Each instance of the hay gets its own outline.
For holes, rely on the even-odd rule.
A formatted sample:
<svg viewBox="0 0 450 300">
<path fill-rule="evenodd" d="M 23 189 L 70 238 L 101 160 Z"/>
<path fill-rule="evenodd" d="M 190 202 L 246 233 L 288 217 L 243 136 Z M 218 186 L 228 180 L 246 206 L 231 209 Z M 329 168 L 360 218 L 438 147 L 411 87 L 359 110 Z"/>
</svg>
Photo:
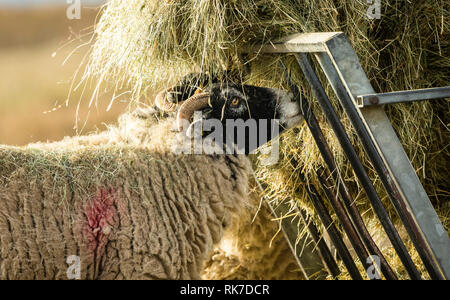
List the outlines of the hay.
<svg viewBox="0 0 450 300">
<path fill-rule="evenodd" d="M 362 65 L 376 91 L 381 92 L 449 85 L 450 79 L 450 0 L 432 0 L 426 1 L 390 0 L 382 1 L 382 16 L 380 20 L 369 20 L 366 15 L 367 5 L 365 0 L 348 1 L 342 0 L 282 0 L 278 1 L 264 0 L 186 0 L 174 1 L 132 0 L 128 1 L 110 0 L 106 4 L 96 29 L 96 39 L 84 80 L 94 80 L 99 87 L 113 81 L 118 89 L 129 84 L 136 99 L 163 85 L 169 85 L 186 73 L 193 70 L 221 74 L 227 69 L 233 71 L 231 76 L 252 84 L 286 88 L 278 67 L 280 57 L 263 55 L 243 57 L 238 53 L 244 45 L 271 42 L 294 32 L 344 31 L 359 56 Z M 408 104 L 396 104 L 386 108 L 393 125 L 422 183 L 448 229 L 448 203 L 450 199 L 449 172 L 450 142 L 450 102 L 446 100 Z M 295 157 L 312 184 L 318 184 L 313 171 L 322 164 L 319 152 L 304 125 L 282 136 L 282 159 L 277 166 L 258 168 L 258 177 L 268 185 L 267 194 L 278 200 L 293 198 L 302 206 L 314 214 L 294 169 L 289 162 Z M 322 120 L 324 131 L 338 164 L 366 220 L 371 224 L 369 230 L 375 232 L 379 226 L 370 222 L 373 215 L 367 200 L 329 127 Z M 381 185 L 361 147 L 349 122 L 340 110 L 346 128 L 393 219 L 398 220 Z M 294 81 L 303 87 L 307 86 L 295 63 L 289 58 L 283 62 L 291 69 Z M 393 254 L 387 258 L 395 267 L 401 278 L 406 278 L 404 270 L 400 267 L 397 257 Z M 304 93 L 310 97 L 310 91 L 305 87 Z M 318 115 L 317 103 L 313 102 Z"/>
</svg>

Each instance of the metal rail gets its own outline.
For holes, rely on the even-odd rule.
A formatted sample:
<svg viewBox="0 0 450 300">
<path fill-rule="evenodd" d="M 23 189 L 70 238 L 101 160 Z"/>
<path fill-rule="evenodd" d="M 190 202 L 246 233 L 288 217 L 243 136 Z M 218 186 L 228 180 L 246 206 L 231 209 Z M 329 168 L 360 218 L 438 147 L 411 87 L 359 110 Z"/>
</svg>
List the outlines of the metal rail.
<svg viewBox="0 0 450 300">
<path fill-rule="evenodd" d="M 390 174 L 390 172 L 373 141 L 370 134 L 364 124 L 364 119 L 360 117 L 352 99 L 348 94 L 337 73 L 333 67 L 331 60 L 325 54 L 320 53 L 316 55 L 327 77 L 351 121 L 362 143 L 365 150 L 372 162 L 376 171 L 380 178 L 395 208 L 419 254 L 432 279 L 441 279 L 443 278 L 433 260 L 431 253 L 427 251 L 426 243 L 419 233 L 420 229 L 415 222 L 410 210 L 407 208 L 406 201 L 401 195 L 399 188 Z M 431 207 L 432 211 L 436 214 L 427 196 L 425 197 Z M 420 203 L 427 205 L 426 199 L 422 199 Z M 403 178 L 404 184 L 408 184 L 407 178 Z M 409 185 L 415 181 L 413 176 Z M 405 169 L 406 165 L 401 164 L 401 168 Z M 378 139 L 383 142 L 381 135 Z M 415 178 L 418 180 L 417 175 L 414 173 Z M 400 176 L 406 176 L 403 174 L 397 174 Z M 390 135 L 384 137 L 388 139 Z M 412 168 L 408 159 L 409 166 Z M 373 123 L 377 123 L 374 119 Z M 383 110 L 384 117 L 386 117 Z M 440 221 L 436 215 L 437 220 Z"/>
<path fill-rule="evenodd" d="M 374 241 L 371 236 L 365 225 L 361 215 L 357 208 L 354 200 L 350 194 L 346 184 L 339 173 L 336 163 L 328 144 L 315 116 L 306 98 L 302 96 L 297 86 L 292 83 L 285 67 L 283 67 L 286 80 L 293 95 L 296 100 L 300 105 L 301 110 L 307 124 L 331 175 L 331 176 L 338 187 L 338 191 L 341 197 L 344 206 L 348 212 L 351 220 L 360 238 L 369 254 L 360 253 L 360 258 L 367 270 L 370 266 L 367 261 L 367 259 L 371 254 L 375 254 L 380 258 L 381 266 L 381 271 L 386 278 L 392 280 L 397 279 L 397 277 Z"/>
<path fill-rule="evenodd" d="M 307 187 L 307 192 L 319 217 L 323 224 L 326 230 L 329 235 L 332 242 L 336 249 L 339 256 L 342 260 L 350 275 L 352 279 L 357 280 L 361 280 L 363 279 L 357 267 L 340 234 L 332 220 L 331 216 L 329 214 L 314 185 L 308 184 L 306 178 L 300 171 L 299 175 L 300 179 Z M 293 159 L 291 159 L 291 163 L 292 163 L 295 169 L 298 169 L 298 163 Z"/>
<path fill-rule="evenodd" d="M 360 108 L 377 105 L 392 104 L 406 102 L 429 100 L 437 99 L 450 98 L 450 86 L 446 87 L 432 88 L 424 89 L 420 89 L 408 91 L 401 91 L 385 93 L 373 94 L 365 95 L 361 95 L 357 97 L 357 103 Z"/>
<path fill-rule="evenodd" d="M 314 53 L 314 54 L 357 133 L 383 184 L 388 194 L 430 275 L 434 279 L 450 279 L 450 241 L 442 225 L 393 128 L 382 107 L 373 104 L 396 103 L 399 98 L 405 96 L 407 100 L 414 101 L 420 98 L 426 98 L 430 99 L 447 97 L 448 88 L 420 91 L 412 91 L 383 94 L 376 94 L 360 64 L 357 56 L 344 34 L 340 32 L 331 32 L 327 33 L 309 33 L 292 35 L 276 43 L 248 48 L 245 52 L 274 53 Z M 338 185 L 338 190 L 351 218 L 352 222 L 365 246 L 370 247 L 371 241 L 365 237 L 364 229 L 352 204 L 347 189 L 339 183 L 341 179 L 337 175 L 332 157 L 325 158 L 329 152 L 321 141 L 320 128 L 311 127 L 310 121 L 308 125 L 312 131 L 316 131 L 316 140 L 333 178 Z M 408 257 L 404 255 L 402 260 L 406 267 L 410 266 Z M 303 107 L 306 114 L 304 119 L 310 118 L 310 112 L 308 107 Z M 357 97 L 361 96 L 363 107 L 358 108 Z M 408 271 L 412 277 L 418 275 L 411 267 Z M 376 248 L 368 249 L 370 254 L 377 254 Z M 397 251 L 403 252 L 400 242 L 396 247 Z M 371 187 L 366 182 L 366 189 L 370 194 Z M 389 273 L 389 266 L 385 266 L 384 273 Z M 371 106 L 364 105 L 372 99 Z M 371 97 L 378 96 L 378 102 Z M 313 123 L 318 121 L 313 117 Z M 342 142 L 346 138 L 341 136 Z M 372 205 L 374 199 L 372 195 Z"/>
<path fill-rule="evenodd" d="M 422 279 L 400 237 L 380 199 L 351 142 L 321 83 L 314 70 L 306 53 L 296 54 L 297 60 L 324 113 L 348 159 L 365 192 L 374 209 L 394 248 L 399 256 L 411 279 Z"/>
<path fill-rule="evenodd" d="M 307 227 L 308 231 L 316 246 L 319 251 L 317 251 L 327 269 L 329 273 L 335 278 L 340 274 L 339 268 L 328 246 L 322 238 L 319 231 L 315 225 L 312 221 L 310 216 L 304 211 L 298 208 L 298 213 L 301 217 L 304 223 Z"/>
</svg>

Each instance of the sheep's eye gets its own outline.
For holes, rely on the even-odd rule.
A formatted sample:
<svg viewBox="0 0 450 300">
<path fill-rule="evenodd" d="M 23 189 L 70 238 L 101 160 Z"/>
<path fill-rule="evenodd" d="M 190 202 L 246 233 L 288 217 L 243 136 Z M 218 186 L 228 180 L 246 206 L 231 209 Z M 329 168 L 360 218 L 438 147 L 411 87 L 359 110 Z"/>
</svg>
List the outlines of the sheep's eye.
<svg viewBox="0 0 450 300">
<path fill-rule="evenodd" d="M 238 98 L 234 98 L 231 103 L 230 105 L 231 107 L 235 107 L 239 105 L 240 103 L 240 99 Z"/>
</svg>

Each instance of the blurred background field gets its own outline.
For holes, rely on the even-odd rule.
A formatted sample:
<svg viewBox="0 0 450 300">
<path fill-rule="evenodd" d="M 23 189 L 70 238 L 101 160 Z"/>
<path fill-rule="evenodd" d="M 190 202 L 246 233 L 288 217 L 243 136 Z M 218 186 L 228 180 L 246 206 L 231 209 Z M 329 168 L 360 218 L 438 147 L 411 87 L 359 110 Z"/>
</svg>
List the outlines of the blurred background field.
<svg viewBox="0 0 450 300">
<path fill-rule="evenodd" d="M 71 94 L 68 103 L 66 103 L 74 76 L 90 46 L 79 47 L 91 38 L 92 28 L 98 13 L 98 6 L 91 3 L 82 3 L 81 18 L 71 20 L 66 17 L 67 4 L 65 0 L 42 4 L 29 5 L 27 0 L 21 6 L 19 1 L 11 1 L 1 0 L 0 5 L 0 144 L 23 145 L 31 142 L 59 140 L 65 136 L 71 136 L 105 128 L 105 124 L 113 122 L 126 107 L 126 96 L 115 101 L 110 110 L 106 111 L 112 97 L 111 93 L 100 93 L 98 103 L 88 107 L 95 86 L 82 86 Z M 74 54 L 62 65 L 70 53 Z M 78 118 L 76 112 L 79 104 Z M 74 82 L 79 82 L 79 76 Z M 85 70 L 82 66 L 80 73 Z"/>
</svg>

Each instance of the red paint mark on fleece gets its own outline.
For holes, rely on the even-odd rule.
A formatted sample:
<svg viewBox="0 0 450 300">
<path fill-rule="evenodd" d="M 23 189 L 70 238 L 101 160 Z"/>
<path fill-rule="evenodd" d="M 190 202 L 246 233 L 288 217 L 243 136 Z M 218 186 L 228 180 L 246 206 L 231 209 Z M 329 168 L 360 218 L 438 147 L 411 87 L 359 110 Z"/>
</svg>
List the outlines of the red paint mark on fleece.
<svg viewBox="0 0 450 300">
<path fill-rule="evenodd" d="M 111 234 L 112 230 L 116 228 L 118 224 L 118 214 L 116 206 L 116 190 L 112 188 L 100 188 L 90 201 L 84 206 L 84 213 L 86 217 L 84 228 L 84 235 L 86 239 L 88 250 L 94 255 L 99 255 L 103 253 L 105 245 L 108 241 L 108 236 Z"/>
</svg>

